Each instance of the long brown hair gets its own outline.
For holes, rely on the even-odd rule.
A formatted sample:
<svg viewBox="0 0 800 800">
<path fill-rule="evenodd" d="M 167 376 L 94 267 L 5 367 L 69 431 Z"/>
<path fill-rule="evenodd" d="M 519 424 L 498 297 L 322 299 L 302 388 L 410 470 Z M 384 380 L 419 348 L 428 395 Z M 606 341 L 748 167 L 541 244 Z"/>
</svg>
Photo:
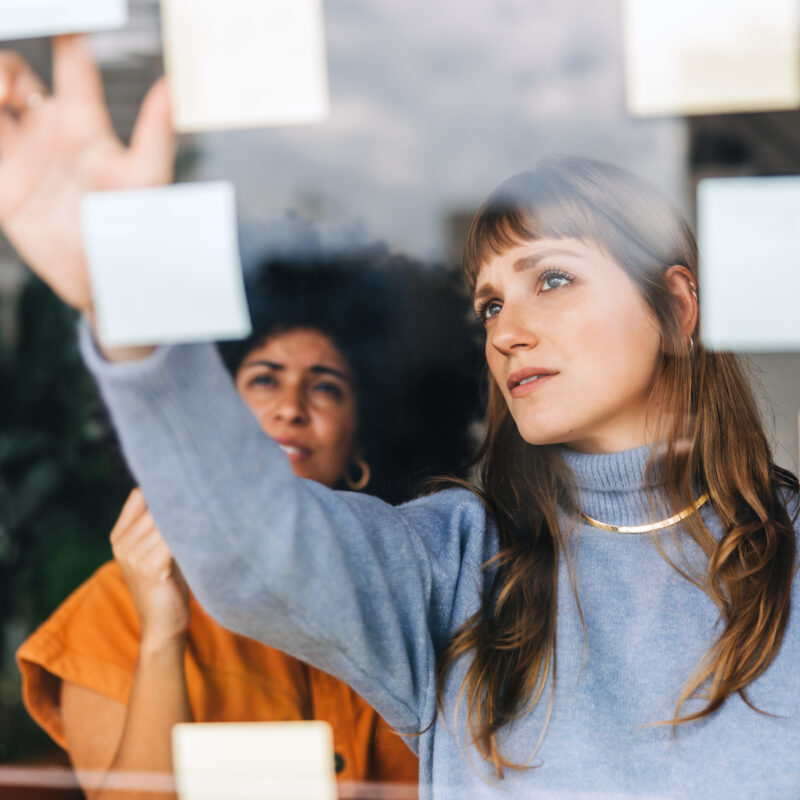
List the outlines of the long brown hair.
<svg viewBox="0 0 800 800">
<path fill-rule="evenodd" d="M 694 575 L 667 559 L 672 566 L 707 593 L 719 609 L 723 630 L 677 697 L 674 717 L 664 723 L 676 726 L 711 715 L 736 691 L 749 703 L 745 688 L 767 669 L 777 654 L 788 622 L 795 561 L 795 534 L 786 506 L 788 496 L 797 492 L 797 478 L 775 465 L 751 390 L 735 355 L 704 350 L 697 325 L 690 350 L 664 273 L 673 265 L 685 265 L 697 284 L 697 248 L 694 236 L 682 217 L 657 190 L 624 170 L 593 160 L 562 156 L 545 158 L 535 169 L 512 177 L 491 194 L 472 221 L 463 262 L 468 283 L 474 291 L 479 269 L 491 257 L 519 244 L 543 238 L 577 238 L 600 247 L 625 270 L 660 324 L 661 353 L 651 394 L 670 412 L 665 447 L 659 450 L 658 466 L 668 505 L 676 512 L 693 502 L 695 486 L 706 488 L 724 532 L 716 538 L 695 513 L 683 525 L 706 555 L 707 568 Z M 526 713 L 555 685 L 557 567 L 567 552 L 557 508 L 576 518 L 577 510 L 571 475 L 556 448 L 528 445 L 519 434 L 498 387 L 491 384 L 487 431 L 480 453 L 480 494 L 497 526 L 500 552 L 485 568 L 492 571 L 492 588 L 483 599 L 482 608 L 454 633 L 438 662 L 438 696 L 441 709 L 444 681 L 457 658 L 470 658 L 459 699 L 466 704 L 471 742 L 502 776 L 504 768 L 523 769 L 500 754 L 495 736 L 502 727 Z M 706 705 L 694 713 L 680 714 L 689 697 L 700 697 Z M 652 454 L 647 472 L 657 468 Z"/>
</svg>

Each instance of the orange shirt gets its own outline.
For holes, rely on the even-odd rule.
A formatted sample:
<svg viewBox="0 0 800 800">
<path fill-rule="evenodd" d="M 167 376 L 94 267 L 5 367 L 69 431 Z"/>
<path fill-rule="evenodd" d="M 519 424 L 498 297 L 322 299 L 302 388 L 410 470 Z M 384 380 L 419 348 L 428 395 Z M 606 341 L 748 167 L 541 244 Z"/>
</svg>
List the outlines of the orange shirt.
<svg viewBox="0 0 800 800">
<path fill-rule="evenodd" d="M 406 745 L 362 698 L 342 682 L 325 673 L 261 643 L 218 626 L 192 596 L 185 669 L 190 705 L 196 722 L 322 720 L 332 724 L 339 780 L 350 781 L 382 781 L 417 784 L 419 763 Z M 86 687 L 123 703 L 127 703 L 138 654 L 140 626 L 133 600 L 116 562 L 108 562 L 83 584 L 23 643 L 16 655 L 22 678 L 23 701 L 32 717 L 62 748 L 66 745 L 60 709 L 60 683 L 65 680 Z"/>
</svg>

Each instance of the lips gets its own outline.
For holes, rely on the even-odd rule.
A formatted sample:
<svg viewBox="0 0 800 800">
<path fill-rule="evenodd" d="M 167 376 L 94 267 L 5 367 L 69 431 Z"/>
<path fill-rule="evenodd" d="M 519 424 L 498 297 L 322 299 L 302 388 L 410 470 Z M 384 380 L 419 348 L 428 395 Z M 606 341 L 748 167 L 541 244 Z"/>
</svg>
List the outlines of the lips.
<svg viewBox="0 0 800 800">
<path fill-rule="evenodd" d="M 533 367 L 529 367 L 512 373 L 507 380 L 507 385 L 512 397 L 522 396 L 553 377 L 559 373 L 555 371 L 543 368 Z"/>
<path fill-rule="evenodd" d="M 310 457 L 312 452 L 309 448 L 294 439 L 276 437 L 275 440 L 287 456 L 291 462 L 304 460 Z"/>
</svg>

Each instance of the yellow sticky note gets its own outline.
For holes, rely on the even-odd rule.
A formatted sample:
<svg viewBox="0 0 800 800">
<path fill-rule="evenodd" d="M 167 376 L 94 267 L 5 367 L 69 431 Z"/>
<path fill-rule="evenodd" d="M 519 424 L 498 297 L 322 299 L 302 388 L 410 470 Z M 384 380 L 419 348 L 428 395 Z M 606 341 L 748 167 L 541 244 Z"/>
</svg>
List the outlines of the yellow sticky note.
<svg viewBox="0 0 800 800">
<path fill-rule="evenodd" d="M 180 724 L 173 728 L 173 758 L 179 800 L 317 800 L 336 800 L 332 729 L 328 723 L 315 721 L 302 722 Z"/>
<path fill-rule="evenodd" d="M 623 0 L 626 96 L 628 109 L 634 115 L 679 115 L 790 109 L 800 106 L 800 62 L 797 29 L 800 25 L 800 5 L 794 0 L 707 0 Z"/>
<path fill-rule="evenodd" d="M 165 65 L 170 82 L 175 130 L 180 133 L 318 122 L 330 113 L 321 0 L 162 0 Z"/>
</svg>

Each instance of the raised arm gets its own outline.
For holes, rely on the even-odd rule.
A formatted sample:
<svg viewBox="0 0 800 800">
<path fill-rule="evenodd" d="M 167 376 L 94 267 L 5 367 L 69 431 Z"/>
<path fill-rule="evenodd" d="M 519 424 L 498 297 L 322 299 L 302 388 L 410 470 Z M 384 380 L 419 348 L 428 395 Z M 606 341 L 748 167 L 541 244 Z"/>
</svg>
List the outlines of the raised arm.
<svg viewBox="0 0 800 800">
<path fill-rule="evenodd" d="M 224 625 L 274 645 L 347 681 L 395 727 L 413 732 L 429 724 L 435 713 L 435 656 L 450 630 L 455 592 L 464 581 L 474 594 L 486 556 L 485 518 L 480 503 L 467 493 L 452 493 L 398 510 L 369 497 L 337 493 L 296 477 L 281 450 L 265 436 L 238 396 L 213 347 L 164 348 L 142 359 L 146 351 L 100 356 L 85 324 L 82 345 L 109 405 L 130 464 L 161 531 L 202 605 Z M 0 68 L 0 223 L 25 260 L 67 302 L 91 316 L 91 300 L 79 224 L 79 202 L 84 191 L 159 184 L 171 176 L 173 144 L 164 85 L 156 85 L 144 103 L 130 149 L 123 148 L 111 130 L 96 68 L 80 38 L 58 39 L 54 54 L 54 95 L 40 100 L 42 89 L 25 63 L 7 54 Z M 108 358 L 133 362 L 111 365 Z"/>
<path fill-rule="evenodd" d="M 467 491 L 448 492 L 398 508 L 359 494 L 338 492 L 296 477 L 280 448 L 264 434 L 239 397 L 213 348 L 206 346 L 165 347 L 143 362 L 121 365 L 108 364 L 96 353 L 88 331 L 84 326 L 81 345 L 112 412 L 127 457 L 162 532 L 201 604 L 224 625 L 288 652 L 347 681 L 396 728 L 416 731 L 434 718 L 435 654 L 451 630 L 454 599 L 461 585 L 474 592 L 480 580 L 480 566 L 488 556 L 485 518 L 481 504 Z"/>
</svg>

